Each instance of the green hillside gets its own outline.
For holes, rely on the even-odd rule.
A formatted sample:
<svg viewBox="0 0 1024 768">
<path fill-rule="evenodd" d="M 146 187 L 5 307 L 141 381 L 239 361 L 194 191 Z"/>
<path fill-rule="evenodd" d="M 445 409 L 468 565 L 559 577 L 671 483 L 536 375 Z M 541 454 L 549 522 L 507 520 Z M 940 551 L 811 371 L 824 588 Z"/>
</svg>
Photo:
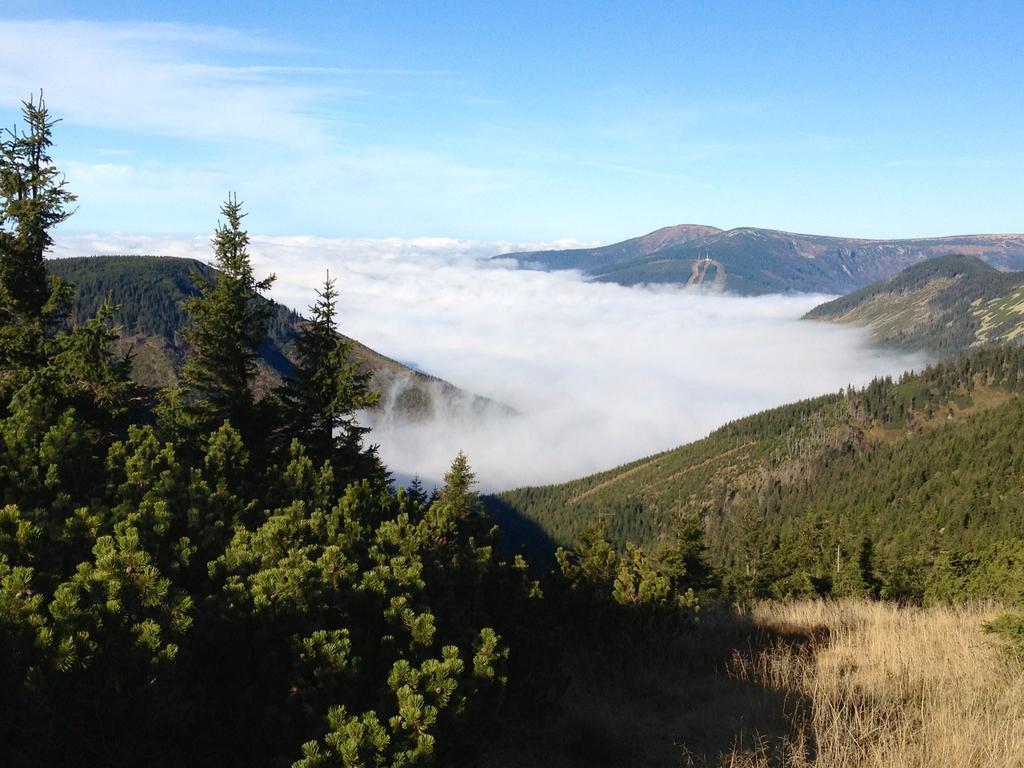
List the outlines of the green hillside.
<svg viewBox="0 0 1024 768">
<path fill-rule="evenodd" d="M 192 273 L 209 276 L 213 269 L 195 260 L 169 257 L 124 255 L 53 259 L 46 261 L 48 270 L 75 285 L 74 322 L 81 323 L 93 316 L 107 297 L 119 308 L 113 319 L 122 329 L 118 350 L 131 350 L 134 377 L 149 386 L 165 386 L 176 382 L 186 353 L 182 331 L 188 319 L 181 301 L 195 294 Z M 372 387 L 389 395 L 381 401 L 403 418 L 427 418 L 433 414 L 442 401 L 477 412 L 490 407 L 505 407 L 463 391 L 440 379 L 411 369 L 351 339 L 351 355 L 373 374 Z M 268 337 L 262 348 L 262 363 L 257 384 L 258 391 L 264 392 L 278 383 L 289 370 L 297 331 L 305 319 L 292 309 L 272 302 L 273 310 L 268 328 Z"/>
<path fill-rule="evenodd" d="M 698 519 L 706 532 L 711 559 L 735 580 L 765 569 L 757 563 L 799 540 L 800 556 L 815 562 L 784 567 L 786 578 L 805 569 L 826 575 L 838 546 L 841 558 L 854 551 L 865 536 L 871 539 L 880 563 L 890 566 L 911 557 L 933 562 L 941 552 L 980 550 L 1000 540 L 1024 536 L 1024 455 L 1019 447 L 1024 421 L 1024 350 L 997 347 L 893 381 L 877 380 L 864 389 L 824 396 L 775 409 L 730 423 L 703 440 L 563 485 L 522 488 L 503 493 L 493 501 L 505 518 L 526 517 L 558 543 L 572 542 L 593 521 L 600 521 L 612 539 L 652 545 L 685 519 Z"/>
<path fill-rule="evenodd" d="M 873 340 L 883 346 L 905 350 L 924 350 L 938 356 L 949 357 L 986 344 L 1019 343 L 1024 333 L 1024 272 L 1002 272 L 975 258 L 957 255 L 938 258 L 910 267 L 891 279 L 879 282 L 814 308 L 805 318 L 861 325 L 871 329 Z"/>
<path fill-rule="evenodd" d="M 903 240 L 875 240 L 821 236 L 747 227 L 725 231 L 697 225 L 684 225 L 658 230 L 645 236 L 602 247 L 512 254 L 500 258 L 513 258 L 529 269 L 577 269 L 593 279 L 628 285 L 648 283 L 708 283 L 699 270 L 701 259 L 708 258 L 715 262 L 714 284 L 735 293 L 751 295 L 779 292 L 815 292 L 842 294 L 887 278 L 918 262 L 954 253 L 973 255 L 1001 269 L 1024 269 L 1024 235 L 973 235 Z"/>
</svg>

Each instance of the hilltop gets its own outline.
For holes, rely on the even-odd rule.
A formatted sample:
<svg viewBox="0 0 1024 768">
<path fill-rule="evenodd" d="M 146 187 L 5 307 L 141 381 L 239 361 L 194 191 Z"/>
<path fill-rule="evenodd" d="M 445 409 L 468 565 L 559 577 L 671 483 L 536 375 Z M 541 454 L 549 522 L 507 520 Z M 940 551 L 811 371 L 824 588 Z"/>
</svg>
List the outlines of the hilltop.
<svg viewBox="0 0 1024 768">
<path fill-rule="evenodd" d="M 974 257 L 958 255 L 937 258 L 908 268 L 895 277 L 875 283 L 850 294 L 820 305 L 809 312 L 805 318 L 858 325 L 870 328 L 873 340 L 883 346 L 906 350 L 923 350 L 938 356 L 951 356 L 985 344 L 1020 344 L 1024 339 L 1024 272 L 1002 272 Z"/>
<path fill-rule="evenodd" d="M 647 235 L 603 247 L 508 254 L 500 258 L 513 258 L 526 268 L 547 270 L 577 269 L 593 279 L 627 285 L 650 283 L 715 284 L 738 294 L 751 295 L 779 292 L 815 292 L 843 294 L 892 276 L 914 263 L 954 253 L 972 255 L 1000 269 L 1024 269 L 1024 234 L 987 234 L 899 240 L 863 239 L 822 236 L 746 227 L 726 230 L 700 225 L 682 225 L 660 229 Z"/>
<path fill-rule="evenodd" d="M 48 271 L 73 283 L 77 291 L 73 321 L 80 323 L 93 316 L 107 297 L 119 308 L 113 319 L 122 328 L 117 350 L 132 353 L 133 376 L 140 382 L 154 387 L 175 384 L 186 353 L 182 331 L 188 320 L 181 301 L 195 294 L 192 273 L 209 277 L 214 270 L 198 260 L 159 256 L 125 255 L 51 259 L 46 262 Z M 381 392 L 384 411 L 403 418 L 422 419 L 431 417 L 442 402 L 476 414 L 493 407 L 508 411 L 507 407 L 464 391 L 442 379 L 417 371 L 350 338 L 352 357 L 372 373 L 371 387 Z M 304 320 L 302 314 L 271 301 L 274 309 L 262 355 L 257 391 L 265 392 L 278 384 L 290 369 L 296 334 Z"/>
</svg>

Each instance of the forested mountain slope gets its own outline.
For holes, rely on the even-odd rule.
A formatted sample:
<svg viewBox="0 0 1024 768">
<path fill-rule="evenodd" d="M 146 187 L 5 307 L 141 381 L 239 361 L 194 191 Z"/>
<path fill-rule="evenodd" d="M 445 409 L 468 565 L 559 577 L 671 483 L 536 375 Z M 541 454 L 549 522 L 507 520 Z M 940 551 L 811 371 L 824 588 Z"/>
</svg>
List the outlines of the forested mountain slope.
<svg viewBox="0 0 1024 768">
<path fill-rule="evenodd" d="M 140 382 L 153 386 L 166 386 L 177 381 L 186 352 L 182 331 L 188 320 L 182 301 L 196 293 L 192 273 L 210 277 L 212 269 L 199 261 L 172 257 L 127 255 L 51 259 L 46 262 L 48 270 L 74 284 L 76 291 L 74 318 L 79 324 L 94 315 L 107 297 L 119 307 L 113 321 L 122 326 L 122 336 L 116 346 L 122 351 L 130 349 L 133 356 L 133 373 Z M 494 406 L 507 411 L 504 406 L 463 391 L 443 380 L 412 369 L 367 347 L 356 340 L 351 340 L 351 356 L 373 374 L 372 387 L 383 393 L 382 405 L 405 418 L 425 418 L 430 416 L 441 402 L 454 403 L 475 413 Z M 298 312 L 274 302 L 267 338 L 261 349 L 262 357 L 258 389 L 265 391 L 281 381 L 290 368 L 296 334 L 304 319 Z"/>
<path fill-rule="evenodd" d="M 712 283 L 738 294 L 755 295 L 777 292 L 816 292 L 842 294 L 891 276 L 914 263 L 953 253 L 973 255 L 1001 269 L 1024 269 L 1024 234 L 971 235 L 901 240 L 876 240 L 819 236 L 756 228 L 738 228 L 725 231 L 696 224 L 661 229 L 642 237 L 598 248 L 518 253 L 500 257 L 515 259 L 525 267 L 540 269 L 577 269 L 594 279 L 629 285 L 645 283 Z M 708 275 L 700 269 L 705 258 L 713 262 Z"/>
<path fill-rule="evenodd" d="M 908 268 L 893 278 L 879 282 L 814 308 L 805 318 L 861 325 L 871 329 L 873 340 L 884 346 L 908 350 L 923 350 L 946 358 L 985 344 L 1021 343 L 1024 339 L 1024 272 L 1002 272 L 974 257 L 954 255 L 934 259 Z"/>
<path fill-rule="evenodd" d="M 1024 535 L 1024 456 L 1019 438 L 1024 431 L 1024 349 L 994 347 L 898 380 L 878 379 L 864 389 L 819 397 L 757 414 L 726 425 L 702 440 L 601 473 L 557 486 L 521 488 L 501 494 L 493 503 L 510 519 L 517 513 L 535 522 L 557 542 L 572 542 L 588 525 L 600 520 L 614 540 L 652 545 L 684 519 L 698 519 L 706 531 L 711 560 L 737 578 L 757 572 L 765 576 L 765 557 L 788 574 L 802 572 L 798 564 L 777 562 L 788 546 L 826 570 L 830 561 L 851 555 L 867 536 L 880 561 L 891 565 L 907 558 L 934 558 L 942 552 L 980 549 L 997 541 Z"/>
</svg>

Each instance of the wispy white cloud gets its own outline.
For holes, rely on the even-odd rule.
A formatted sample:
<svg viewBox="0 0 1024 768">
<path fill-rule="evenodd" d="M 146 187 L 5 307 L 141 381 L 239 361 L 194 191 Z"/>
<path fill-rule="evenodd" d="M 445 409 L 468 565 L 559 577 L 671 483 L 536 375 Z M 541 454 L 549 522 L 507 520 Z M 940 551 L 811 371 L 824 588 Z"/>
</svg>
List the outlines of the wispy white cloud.
<svg viewBox="0 0 1024 768">
<path fill-rule="evenodd" d="M 321 127 L 304 114 L 318 93 L 312 88 L 202 62 L 216 51 L 235 49 L 265 52 L 262 42 L 231 30 L 164 24 L 114 24 L 86 22 L 0 22 L 0 104 L 15 105 L 33 89 L 44 88 L 52 104 L 59 104 L 59 113 L 71 123 L 123 131 L 141 131 L 180 138 L 228 141 L 239 138 L 256 141 L 308 143 L 321 139 Z M 38 55 L 40 40 L 61 55 Z"/>
<path fill-rule="evenodd" d="M 505 192 L 532 179 L 530 172 L 467 164 L 434 153 L 372 145 L 359 151 L 324 150 L 319 153 L 268 153 L 260 161 L 242 162 L 227 157 L 196 164 L 149 160 L 144 156 L 96 158 L 102 162 L 70 161 L 62 165 L 72 189 L 79 197 L 80 211 L 66 226 L 79 230 L 83 219 L 91 229 L 172 229 L 156 223 L 171 218 L 212 224 L 227 191 L 236 191 L 248 203 L 254 228 L 272 231 L 296 227 L 288 222 L 302 221 L 328 232 L 344 232 L 369 224 L 379 231 L 398 231 L 405 224 L 395 210 L 399 200 L 437 217 L 454 218 L 479 199 Z"/>
<path fill-rule="evenodd" d="M 66 123 L 58 129 L 58 141 L 67 126 L 89 129 L 87 149 L 66 150 L 59 140 L 56 155 L 82 205 L 70 227 L 152 229 L 193 229 L 214 218 L 218 204 L 229 190 L 237 190 L 261 211 L 271 210 L 284 230 L 321 228 L 328 232 L 342 210 L 349 221 L 375 222 L 374 230 L 402 229 L 383 224 L 416 207 L 421 219 L 454 218 L 473 200 L 510 192 L 533 173 L 489 161 L 489 153 L 460 157 L 447 142 L 420 142 L 399 130 L 376 130 L 379 107 L 403 116 L 410 96 L 426 101 L 431 90 L 448 88 L 456 75 L 448 70 L 366 66 L 319 66 L 310 53 L 288 49 L 261 35 L 213 27 L 166 24 L 45 21 L 0 23 L 0 108 L 14 108 L 34 90 L 43 86 L 52 111 Z M 37 56 L 39 39 L 61 53 L 55 56 Z"/>
<path fill-rule="evenodd" d="M 444 71 L 367 67 L 325 67 L 270 63 L 266 60 L 294 51 L 265 37 L 233 29 L 175 24 L 62 21 L 0 21 L 0 105 L 16 105 L 34 90 L 42 87 L 68 122 L 95 127 L 225 143 L 240 139 L 267 144 L 281 144 L 309 150 L 324 145 L 326 128 L 317 115 L 322 102 L 366 95 L 366 84 L 373 79 L 414 77 L 427 78 L 452 75 Z M 40 40 L 60 55 L 38 55 Z"/>
<path fill-rule="evenodd" d="M 804 296 L 741 298 L 704 293 L 669 286 L 632 288 L 589 282 L 574 272 L 547 273 L 513 269 L 508 262 L 483 257 L 551 243 L 497 243 L 440 238 L 340 239 L 256 236 L 251 250 L 259 273 L 277 272 L 276 299 L 305 308 L 327 269 L 340 281 L 342 329 L 373 348 L 518 409 L 520 417 L 477 419 L 456 411 L 424 425 L 381 423 L 372 435 L 392 469 L 437 480 L 457 450 L 466 450 L 486 489 L 563 480 L 631 460 L 700 437 L 723 422 L 758 410 L 922 364 L 920 357 L 873 352 L 860 330 L 797 320 L 822 297 Z M 121 235 L 60 238 L 57 254 L 123 250 L 209 257 L 208 238 L 178 239 Z"/>
</svg>

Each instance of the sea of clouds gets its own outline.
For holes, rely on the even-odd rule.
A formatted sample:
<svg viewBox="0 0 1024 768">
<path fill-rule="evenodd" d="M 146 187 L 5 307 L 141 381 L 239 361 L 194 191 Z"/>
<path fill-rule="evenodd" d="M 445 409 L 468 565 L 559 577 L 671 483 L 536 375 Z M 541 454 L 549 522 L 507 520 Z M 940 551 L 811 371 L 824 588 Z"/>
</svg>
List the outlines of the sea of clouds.
<svg viewBox="0 0 1024 768">
<path fill-rule="evenodd" d="M 457 407 L 442 407 L 437 418 L 419 424 L 387 419 L 376 423 L 372 438 L 399 479 L 416 475 L 436 484 L 459 449 L 468 455 L 484 491 L 567 480 L 697 439 L 730 420 L 777 405 L 924 365 L 923 357 L 872 350 L 864 330 L 798 319 L 827 296 L 811 295 L 740 297 L 675 286 L 626 287 L 589 281 L 576 272 L 547 273 L 517 268 L 513 260 L 489 258 L 518 248 L 569 244 L 488 243 L 440 238 L 359 240 L 303 237 L 253 237 L 251 251 L 258 276 L 274 271 L 278 278 L 271 296 L 282 303 L 304 310 L 328 269 L 341 290 L 339 323 L 342 331 L 384 354 L 445 379 L 463 389 L 511 406 L 516 416 L 496 407 L 481 414 Z M 208 238 L 62 235 L 54 256 L 140 252 L 212 259 Z"/>
</svg>

